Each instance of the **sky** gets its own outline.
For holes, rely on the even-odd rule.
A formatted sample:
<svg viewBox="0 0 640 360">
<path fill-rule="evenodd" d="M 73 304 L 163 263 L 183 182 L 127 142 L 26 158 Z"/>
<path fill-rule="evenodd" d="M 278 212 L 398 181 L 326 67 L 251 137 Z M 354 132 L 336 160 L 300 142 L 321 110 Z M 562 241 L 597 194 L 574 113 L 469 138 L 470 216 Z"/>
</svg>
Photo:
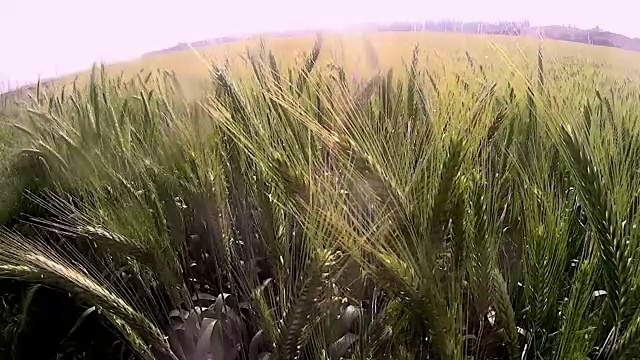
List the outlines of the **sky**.
<svg viewBox="0 0 640 360">
<path fill-rule="evenodd" d="M 0 87 L 23 85 L 38 79 L 59 76 L 87 68 L 94 62 L 112 62 L 135 58 L 145 52 L 165 48 L 181 42 L 191 42 L 224 35 L 244 34 L 265 31 L 311 28 L 332 28 L 378 21 L 427 20 L 451 19 L 465 21 L 529 20 L 533 25 L 572 25 L 583 28 L 598 27 L 634 37 L 640 37 L 640 0 L 546 0 L 528 1 L 506 0 L 383 0 L 226 0 L 185 0 L 177 1 L 153 0 L 0 0 Z"/>
</svg>

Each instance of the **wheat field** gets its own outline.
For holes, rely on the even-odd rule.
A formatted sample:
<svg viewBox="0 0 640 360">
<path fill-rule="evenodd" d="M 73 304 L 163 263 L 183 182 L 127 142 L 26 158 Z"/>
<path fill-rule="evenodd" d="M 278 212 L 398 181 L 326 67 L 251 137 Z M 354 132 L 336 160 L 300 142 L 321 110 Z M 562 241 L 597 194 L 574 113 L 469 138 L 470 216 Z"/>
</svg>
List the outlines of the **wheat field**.
<svg viewBox="0 0 640 360">
<path fill-rule="evenodd" d="M 530 71 L 535 68 L 538 46 L 542 44 L 547 60 L 553 63 L 569 61 L 585 62 L 584 71 L 591 71 L 594 66 L 604 68 L 603 76 L 636 79 L 640 74 L 640 54 L 614 48 L 551 40 L 542 40 L 532 37 L 519 37 L 492 35 L 476 35 L 449 33 L 408 32 L 384 32 L 380 33 L 323 33 L 324 42 L 319 59 L 319 64 L 334 63 L 343 67 L 347 73 L 363 78 L 380 69 L 386 70 L 401 67 L 410 59 L 413 50 L 417 45 L 422 51 L 421 63 L 436 72 L 445 64 L 449 67 L 457 63 L 457 70 L 464 72 L 467 68 L 467 53 L 471 56 L 492 75 L 502 77 L 506 80 L 513 80 L 516 71 Z M 211 64 L 228 64 L 234 69 L 241 72 L 248 69 L 246 58 L 247 51 L 254 52 L 262 45 L 268 48 L 280 60 L 279 64 L 284 67 L 292 65 L 314 46 L 315 37 L 293 38 L 282 38 L 263 36 L 255 36 L 242 41 L 171 53 L 155 55 L 106 66 L 107 75 L 129 78 L 163 70 L 174 71 L 182 83 L 197 86 L 207 79 Z M 69 84 L 75 81 L 85 85 L 89 78 L 89 72 L 82 72 L 54 80 L 55 85 Z M 376 64 L 372 64 L 370 52 L 375 52 Z"/>
<path fill-rule="evenodd" d="M 2 109 L 2 131 L 10 140 L 0 154 L 0 168 L 7 169 L 0 206 L 8 210 L 0 236 L 0 296 L 2 306 L 0 352 L 19 358 L 116 358 L 118 353 L 141 359 L 201 360 L 336 359 L 635 359 L 640 352 L 640 176 L 640 117 L 639 54 L 608 48 L 527 38 L 418 33 L 338 34 L 296 39 L 259 39 L 106 66 L 38 88 Z M 28 315 L 34 312 L 61 313 L 66 301 L 44 301 L 38 286 L 57 289 L 74 301 L 75 311 L 56 324 Z M 46 334 L 52 344 L 33 347 Z"/>
</svg>

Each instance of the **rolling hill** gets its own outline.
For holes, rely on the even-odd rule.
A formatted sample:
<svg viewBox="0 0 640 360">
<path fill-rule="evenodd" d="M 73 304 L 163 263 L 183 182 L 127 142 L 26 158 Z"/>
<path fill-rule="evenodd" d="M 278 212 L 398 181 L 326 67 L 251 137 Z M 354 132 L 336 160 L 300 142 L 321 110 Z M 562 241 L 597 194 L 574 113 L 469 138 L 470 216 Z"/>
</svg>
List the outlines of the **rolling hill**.
<svg viewBox="0 0 640 360">
<path fill-rule="evenodd" d="M 420 43 L 429 48 L 447 48 L 452 47 L 462 51 L 470 45 L 458 38 L 463 34 L 476 35 L 503 35 L 505 41 L 509 38 L 521 38 L 530 45 L 538 38 L 566 41 L 573 43 L 566 51 L 571 52 L 578 44 L 586 51 L 583 44 L 598 45 L 602 49 L 621 49 L 640 52 L 640 39 L 602 30 L 597 28 L 588 30 L 565 26 L 553 25 L 537 27 L 525 22 L 512 22 L 490 23 L 486 22 L 426 21 L 420 22 L 371 23 L 342 29 L 340 37 L 355 38 L 347 41 L 347 47 L 351 57 L 362 50 L 360 40 L 354 40 L 358 33 L 369 33 L 380 39 L 382 48 L 387 48 L 391 43 L 408 43 L 397 48 L 404 51 L 413 48 L 411 44 Z M 110 73 L 116 75 L 123 73 L 136 73 L 141 69 L 173 69 L 182 77 L 193 83 L 206 72 L 206 67 L 188 51 L 183 51 L 191 48 L 200 49 L 203 55 L 208 58 L 241 53 L 249 43 L 257 44 L 257 39 L 262 36 L 274 40 L 278 45 L 280 55 L 289 56 L 297 51 L 311 46 L 314 35 L 319 29 L 301 30 L 227 36 L 202 40 L 190 43 L 180 43 L 171 47 L 146 53 L 137 59 L 122 63 L 109 65 Z M 36 83 L 24 87 L 0 94 L 0 102 L 6 102 L 13 98 L 19 98 L 35 89 Z M 39 85 L 46 87 L 58 83 L 69 83 L 79 76 L 86 76 L 86 70 L 56 79 L 43 79 Z M 623 62 L 628 69 L 629 62 L 617 55 L 616 62 Z M 611 56 L 599 51 L 602 56 L 607 56 L 611 60 Z"/>
<path fill-rule="evenodd" d="M 497 23 L 481 22 L 435 21 L 427 21 L 423 22 L 399 22 L 379 24 L 372 23 L 348 28 L 345 30 L 351 30 L 375 32 L 402 31 L 412 32 L 417 31 L 426 31 L 496 35 L 531 36 L 603 46 L 614 47 L 634 51 L 640 51 L 640 38 L 631 38 L 624 35 L 602 30 L 598 28 L 590 29 L 581 29 L 576 27 L 555 25 L 541 26 L 532 26 L 527 22 L 501 22 Z M 226 36 L 189 43 L 180 43 L 172 47 L 147 53 L 142 57 L 185 50 L 191 48 L 200 48 L 218 44 L 230 43 L 243 40 L 250 36 Z M 320 29 L 273 32 L 265 34 L 274 37 L 291 37 L 304 36 L 322 30 Z"/>
</svg>

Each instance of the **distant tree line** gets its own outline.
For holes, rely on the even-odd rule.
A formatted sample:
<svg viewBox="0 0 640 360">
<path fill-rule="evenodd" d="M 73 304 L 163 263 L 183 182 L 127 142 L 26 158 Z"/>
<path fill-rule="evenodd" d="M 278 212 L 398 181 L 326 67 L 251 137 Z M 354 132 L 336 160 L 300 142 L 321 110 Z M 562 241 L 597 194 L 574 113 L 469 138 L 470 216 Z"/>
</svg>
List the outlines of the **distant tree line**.
<svg viewBox="0 0 640 360">
<path fill-rule="evenodd" d="M 441 21 L 407 22 L 394 22 L 389 24 L 379 25 L 375 25 L 375 29 L 381 31 L 421 31 L 426 30 L 430 31 L 447 32 L 476 33 L 483 34 L 521 35 L 529 31 L 531 27 L 529 21 L 507 21 L 494 23 L 482 22 L 466 22 L 447 20 Z"/>
</svg>

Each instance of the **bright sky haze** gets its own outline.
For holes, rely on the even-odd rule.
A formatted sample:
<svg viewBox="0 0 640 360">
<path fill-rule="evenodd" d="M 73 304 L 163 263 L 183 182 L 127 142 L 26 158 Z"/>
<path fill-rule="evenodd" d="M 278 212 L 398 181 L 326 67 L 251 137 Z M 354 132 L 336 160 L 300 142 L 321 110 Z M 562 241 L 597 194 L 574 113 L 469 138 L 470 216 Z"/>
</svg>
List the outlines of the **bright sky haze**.
<svg viewBox="0 0 640 360">
<path fill-rule="evenodd" d="M 408 0 L 230 0 L 226 1 L 200 0 L 165 1 L 161 0 L 0 0 L 0 17 L 3 29 L 0 39 L 0 84 L 21 85 L 42 78 L 55 77 L 87 68 L 94 62 L 111 62 L 134 58 L 145 52 L 165 48 L 181 42 L 191 42 L 225 35 L 244 34 L 265 31 L 311 28 L 333 28 L 376 21 L 429 20 L 448 19 L 466 21 L 528 20 L 535 25 L 572 25 L 583 28 L 598 27 L 634 37 L 640 37 L 640 0 L 542 0 L 532 1 L 494 0 L 454 0 L 432 1 Z"/>
</svg>

